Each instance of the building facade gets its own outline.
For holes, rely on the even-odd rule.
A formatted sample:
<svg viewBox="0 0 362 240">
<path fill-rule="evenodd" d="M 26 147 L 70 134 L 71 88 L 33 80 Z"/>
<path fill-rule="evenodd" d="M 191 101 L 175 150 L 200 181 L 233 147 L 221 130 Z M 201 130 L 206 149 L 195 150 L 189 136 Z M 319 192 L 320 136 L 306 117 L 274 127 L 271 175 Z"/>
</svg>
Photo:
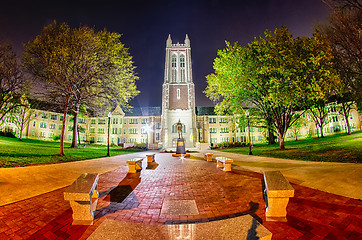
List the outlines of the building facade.
<svg viewBox="0 0 362 240">
<path fill-rule="evenodd" d="M 182 124 L 182 133 L 186 147 L 195 147 L 196 125 L 195 102 L 195 90 L 192 78 L 191 50 L 190 41 L 187 34 L 183 44 L 177 43 L 173 43 L 170 35 L 169 34 L 166 44 L 165 70 L 164 77 L 164 82 L 162 88 L 162 104 L 161 127 L 161 141 L 164 148 L 175 147 L 178 136 L 176 125 L 179 120 Z"/>
<path fill-rule="evenodd" d="M 84 116 L 79 117 L 79 138 L 81 143 L 108 144 L 108 127 L 110 131 L 110 142 L 115 145 L 131 146 L 135 144 L 143 144 L 152 149 L 162 148 L 166 149 L 175 148 L 178 135 L 176 125 L 179 121 L 183 124 L 182 131 L 186 144 L 186 148 L 193 148 L 203 143 L 207 145 L 228 142 L 247 142 L 247 135 L 248 129 L 244 126 L 240 126 L 238 116 L 216 116 L 213 111 L 203 111 L 203 107 L 195 107 L 195 88 L 192 77 L 191 49 L 190 40 L 187 35 L 183 44 L 173 43 L 170 34 L 166 42 L 165 68 L 164 79 L 162 87 L 162 108 L 153 109 L 149 108 L 126 115 L 120 107 L 115 108 L 110 118 L 110 125 L 108 125 L 108 117 L 92 117 Z M 9 115 L 1 125 L 0 130 L 15 132 L 19 135 L 21 130 L 23 137 L 44 140 L 59 140 L 62 128 L 63 114 L 44 110 L 33 109 L 29 111 L 19 111 L 20 116 Z M 286 141 L 311 137 L 320 135 L 319 129 L 315 125 L 309 114 L 303 114 L 303 124 L 298 128 L 290 128 L 286 135 Z M 327 122 L 324 128 L 324 135 L 342 132 L 347 128 L 343 117 L 338 110 L 339 106 L 335 103 L 330 103 L 327 108 L 328 112 Z M 266 128 L 250 126 L 251 143 L 262 143 L 267 141 L 267 135 Z M 352 131 L 361 130 L 361 115 L 353 109 L 349 117 L 349 123 Z M 71 142 L 73 125 L 72 116 L 69 116 L 66 122 L 65 131 L 65 141 Z M 20 119 L 27 119 L 22 128 L 18 125 Z"/>
</svg>

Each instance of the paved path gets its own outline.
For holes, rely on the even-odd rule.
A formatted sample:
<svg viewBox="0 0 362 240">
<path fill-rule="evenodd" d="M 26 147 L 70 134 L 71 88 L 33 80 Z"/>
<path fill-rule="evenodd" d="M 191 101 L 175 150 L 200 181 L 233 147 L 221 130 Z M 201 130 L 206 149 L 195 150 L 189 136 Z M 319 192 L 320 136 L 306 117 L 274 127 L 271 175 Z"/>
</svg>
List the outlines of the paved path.
<svg viewBox="0 0 362 240">
<path fill-rule="evenodd" d="M 202 151 L 199 153 L 194 153 L 195 156 L 202 157 L 204 152 L 210 152 L 214 153 L 214 156 L 226 156 L 235 160 L 237 165 L 243 169 L 260 173 L 263 173 L 264 171 L 277 170 L 281 171 L 286 178 L 291 182 L 323 191 L 357 199 L 362 199 L 362 164 L 358 163 L 312 162 L 273 158 L 256 156 L 242 155 L 240 154 L 207 150 L 209 151 Z"/>
<path fill-rule="evenodd" d="M 0 239 L 81 239 L 94 238 L 106 230 L 107 222 L 118 226 L 114 230 L 118 235 L 106 234 L 108 240 L 121 235 L 123 224 L 114 224 L 117 222 L 145 224 L 149 226 L 163 224 L 199 223 L 232 218 L 239 216 L 250 215 L 264 225 L 273 235 L 273 239 L 362 239 L 362 205 L 360 200 L 333 194 L 293 183 L 295 197 L 291 198 L 288 207 L 287 223 L 265 222 L 262 181 L 263 175 L 246 169 L 252 166 L 234 167 L 232 172 L 224 172 L 216 168 L 216 163 L 192 159 L 181 160 L 165 153 L 156 154 L 157 165 L 151 168 L 146 168 L 145 163 L 141 172 L 134 174 L 127 174 L 126 159 L 137 156 L 146 156 L 144 152 L 110 158 L 27 168 L 0 169 L 1 182 L 8 182 L 0 185 L 3 195 L 15 193 L 13 197 L 7 197 L 7 201 L 13 203 L 0 206 Z M 68 202 L 63 200 L 64 186 L 68 185 L 83 172 L 101 172 L 99 183 L 100 197 L 93 226 L 72 226 L 72 211 Z M 186 200 L 195 201 L 198 213 L 171 213 L 163 206 L 165 202 L 171 201 Z M 22 190 L 35 196 L 24 200 Z M 299 174 L 294 178 L 299 181 L 303 174 Z M 30 181 L 25 186 L 21 185 L 23 181 Z M 253 166 L 262 170 L 268 167 Z M 151 232 L 155 228 L 147 227 Z"/>
</svg>

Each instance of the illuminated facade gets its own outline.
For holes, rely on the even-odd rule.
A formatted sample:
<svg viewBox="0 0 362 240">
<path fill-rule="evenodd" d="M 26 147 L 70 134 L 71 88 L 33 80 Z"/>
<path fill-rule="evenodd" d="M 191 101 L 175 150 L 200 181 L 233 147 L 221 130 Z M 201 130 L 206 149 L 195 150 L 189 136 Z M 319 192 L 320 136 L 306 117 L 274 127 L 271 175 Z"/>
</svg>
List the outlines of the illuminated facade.
<svg viewBox="0 0 362 240">
<path fill-rule="evenodd" d="M 162 86 L 162 108 L 155 108 L 153 112 L 149 109 L 131 114 L 125 114 L 119 106 L 112 112 L 111 125 L 108 126 L 108 117 L 80 117 L 78 121 L 79 125 L 79 138 L 81 143 L 107 144 L 108 128 L 110 126 L 110 143 L 117 145 L 124 144 L 128 146 L 135 144 L 147 144 L 150 149 L 167 148 L 174 148 L 178 136 L 176 125 L 179 119 L 183 125 L 183 134 L 187 148 L 199 147 L 203 142 L 207 147 L 211 143 L 215 144 L 225 142 L 247 142 L 247 128 L 238 126 L 238 116 L 220 116 L 214 115 L 213 111 L 202 111 L 207 108 L 195 107 L 195 89 L 192 77 L 191 50 L 190 41 L 187 34 L 184 43 L 172 43 L 170 35 L 166 42 L 166 49 L 164 82 Z M 31 115 L 23 130 L 23 137 L 46 140 L 53 140 L 60 137 L 62 126 L 63 114 L 36 109 L 26 113 Z M 339 113 L 337 103 L 332 103 L 327 106 L 328 112 L 327 122 L 324 128 L 324 135 L 345 131 L 345 124 L 343 116 Z M 315 125 L 309 114 L 304 114 L 304 125 L 298 129 L 290 128 L 285 136 L 285 141 L 321 135 Z M 250 130 L 252 143 L 261 143 L 267 141 L 265 128 L 251 126 Z M 351 131 L 361 130 L 361 117 L 356 110 L 352 110 L 349 119 Z M 7 116 L 0 130 L 19 133 L 19 129 L 15 123 L 14 117 Z M 71 116 L 66 120 L 65 141 L 71 142 L 73 122 Z"/>
</svg>

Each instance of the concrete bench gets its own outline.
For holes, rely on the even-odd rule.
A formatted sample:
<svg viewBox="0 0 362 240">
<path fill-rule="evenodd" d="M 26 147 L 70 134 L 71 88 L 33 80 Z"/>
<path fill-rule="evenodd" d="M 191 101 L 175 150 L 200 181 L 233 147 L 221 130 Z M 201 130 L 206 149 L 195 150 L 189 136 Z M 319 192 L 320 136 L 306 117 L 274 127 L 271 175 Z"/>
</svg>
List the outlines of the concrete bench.
<svg viewBox="0 0 362 240">
<path fill-rule="evenodd" d="M 265 189 L 264 191 L 266 199 L 266 217 L 267 221 L 286 221 L 286 215 L 287 213 L 286 208 L 289 201 L 289 198 L 294 196 L 294 189 L 286 179 L 281 173 L 280 171 L 265 171 L 264 174 Z"/>
<path fill-rule="evenodd" d="M 144 159 L 140 158 L 133 158 L 129 160 L 127 160 L 127 165 L 128 163 L 129 171 L 127 172 L 131 173 L 135 173 L 138 171 L 136 170 L 141 170 L 142 168 L 142 160 Z"/>
<path fill-rule="evenodd" d="M 225 157 L 216 157 L 217 163 L 217 167 L 219 168 L 223 167 L 223 171 L 231 171 L 231 164 L 233 161 L 232 159 Z"/>
<path fill-rule="evenodd" d="M 155 154 L 149 154 L 145 156 L 147 157 L 147 163 L 151 163 L 155 162 Z"/>
<path fill-rule="evenodd" d="M 212 162 L 212 158 L 213 154 L 211 153 L 205 153 L 204 155 L 204 159 L 209 162 Z"/>
<path fill-rule="evenodd" d="M 98 184 L 99 174 L 94 174 L 84 173 L 67 188 L 64 193 L 64 199 L 70 201 L 70 204 L 73 211 L 73 220 L 72 225 L 93 225 L 94 213 L 95 213 L 98 200 Z"/>
</svg>

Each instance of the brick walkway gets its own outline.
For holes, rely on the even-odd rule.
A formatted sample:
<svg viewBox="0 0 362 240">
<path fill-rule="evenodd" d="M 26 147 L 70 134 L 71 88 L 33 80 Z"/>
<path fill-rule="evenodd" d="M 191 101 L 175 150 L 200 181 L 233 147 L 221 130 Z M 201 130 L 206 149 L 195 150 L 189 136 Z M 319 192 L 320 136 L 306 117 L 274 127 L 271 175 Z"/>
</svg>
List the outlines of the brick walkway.
<svg viewBox="0 0 362 240">
<path fill-rule="evenodd" d="M 93 226 L 72 226 L 72 211 L 68 202 L 63 200 L 64 188 L 49 193 L 0 207 L 0 239 L 85 239 L 90 236 L 105 219 L 150 224 L 157 224 L 192 223 L 209 221 L 250 214 L 264 225 L 273 235 L 273 239 L 362 239 L 362 201 L 328 193 L 294 184 L 295 192 L 295 197 L 290 199 L 288 207 L 288 223 L 265 222 L 264 203 L 262 192 L 262 174 L 244 171 L 234 168 L 232 172 L 224 172 L 216 168 L 216 164 L 204 161 L 188 159 L 182 160 L 173 157 L 169 154 L 156 154 L 156 161 L 159 165 L 147 170 L 145 161 L 141 172 L 134 174 L 127 174 L 128 167 L 123 167 L 101 175 L 99 182 L 100 197 Z M 163 200 L 178 200 L 195 200 L 199 211 L 199 215 L 167 215 L 161 214 Z"/>
</svg>

